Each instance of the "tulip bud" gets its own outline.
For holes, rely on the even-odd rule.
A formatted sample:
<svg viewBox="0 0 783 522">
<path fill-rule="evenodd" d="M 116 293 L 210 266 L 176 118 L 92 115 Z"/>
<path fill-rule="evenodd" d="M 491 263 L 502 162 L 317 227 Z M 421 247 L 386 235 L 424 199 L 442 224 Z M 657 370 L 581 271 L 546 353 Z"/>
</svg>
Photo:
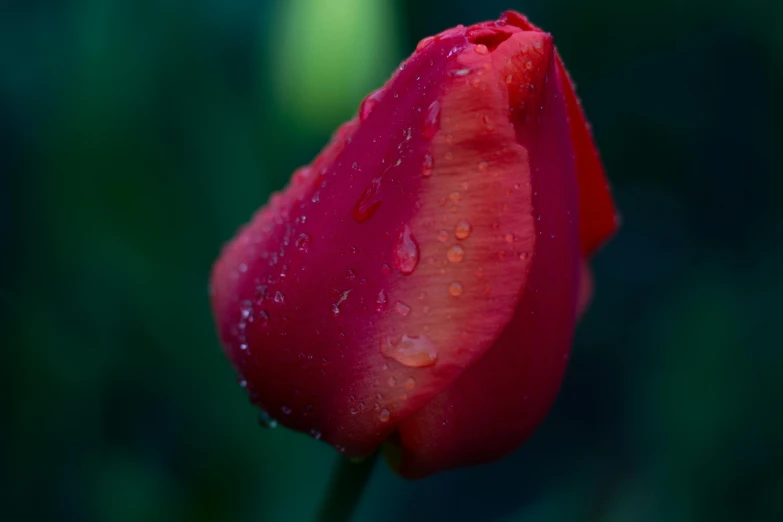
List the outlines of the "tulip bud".
<svg viewBox="0 0 783 522">
<path fill-rule="evenodd" d="M 614 231 L 616 213 L 582 112 L 549 34 L 538 30 L 512 11 L 497 21 L 452 29 L 422 41 L 386 85 L 363 100 L 356 118 L 341 127 L 314 163 L 295 172 L 289 186 L 271 199 L 225 248 L 212 273 L 212 305 L 224 350 L 245 382 L 252 401 L 284 426 L 313 435 L 351 457 L 366 457 L 384 445 L 388 461 L 403 477 L 419 477 L 447 468 L 478 463 L 500 457 L 519 445 L 542 419 L 554 399 L 566 367 L 578 310 L 586 301 L 585 258 Z"/>
</svg>

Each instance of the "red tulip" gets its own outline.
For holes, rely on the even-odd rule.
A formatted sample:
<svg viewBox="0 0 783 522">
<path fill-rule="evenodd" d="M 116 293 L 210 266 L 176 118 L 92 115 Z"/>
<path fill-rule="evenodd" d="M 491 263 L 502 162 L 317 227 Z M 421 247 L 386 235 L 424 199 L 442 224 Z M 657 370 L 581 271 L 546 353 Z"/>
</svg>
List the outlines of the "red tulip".
<svg viewBox="0 0 783 522">
<path fill-rule="evenodd" d="M 614 232 L 615 210 L 590 132 L 571 84 L 550 36 L 516 13 L 508 12 L 498 21 L 451 29 L 422 42 L 384 87 L 364 99 L 355 119 L 339 128 L 330 143 L 312 164 L 295 172 L 289 186 L 262 208 L 225 248 L 212 273 L 212 304 L 221 340 L 253 402 L 286 427 L 308 433 L 352 457 L 366 457 L 383 446 L 388 461 L 403 477 L 421 477 L 439 470 L 497 459 L 518 446 L 542 420 L 558 391 L 567 363 L 575 323 L 590 286 L 584 260 Z"/>
</svg>

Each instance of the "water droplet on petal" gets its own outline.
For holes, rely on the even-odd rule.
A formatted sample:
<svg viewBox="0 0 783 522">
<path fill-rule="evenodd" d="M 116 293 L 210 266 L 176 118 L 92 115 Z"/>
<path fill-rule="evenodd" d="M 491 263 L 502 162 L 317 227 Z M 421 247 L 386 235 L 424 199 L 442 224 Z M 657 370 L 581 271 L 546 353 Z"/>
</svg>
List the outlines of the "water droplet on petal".
<svg viewBox="0 0 783 522">
<path fill-rule="evenodd" d="M 425 154 L 422 161 L 421 172 L 422 176 L 427 177 L 431 176 L 433 172 L 434 166 L 433 157 L 429 154 Z"/>
<path fill-rule="evenodd" d="M 432 102 L 428 108 L 421 128 L 422 136 L 425 140 L 431 140 L 435 135 L 439 129 L 440 119 L 440 105 L 437 100 Z"/>
<path fill-rule="evenodd" d="M 295 244 L 296 248 L 301 251 L 306 252 L 309 250 L 309 246 L 311 242 L 311 237 L 308 233 L 303 233 L 296 239 Z"/>
<path fill-rule="evenodd" d="M 448 240 L 449 236 L 447 231 L 445 230 L 440 230 L 438 233 L 438 240 L 442 242 L 446 242 Z"/>
<path fill-rule="evenodd" d="M 463 294 L 464 289 L 463 285 L 459 282 L 454 281 L 450 284 L 448 289 L 450 294 L 454 297 L 458 297 Z"/>
<path fill-rule="evenodd" d="M 381 88 L 369 94 L 361 103 L 359 110 L 359 118 L 361 123 L 365 122 L 375 107 L 380 101 L 385 93 L 385 88 Z"/>
<path fill-rule="evenodd" d="M 285 299 L 285 295 L 281 291 L 277 291 L 274 296 L 274 302 L 280 304 L 284 303 Z"/>
<path fill-rule="evenodd" d="M 252 302 L 248 300 L 245 300 L 240 303 L 240 311 L 242 319 L 248 319 L 253 311 L 253 307 Z"/>
<path fill-rule="evenodd" d="M 475 52 L 478 54 L 484 55 L 488 53 L 489 51 L 486 45 L 482 44 L 477 44 L 475 47 Z"/>
<path fill-rule="evenodd" d="M 384 290 L 381 290 L 378 295 L 376 301 L 376 309 L 379 313 L 385 309 L 388 302 L 388 298 Z"/>
<path fill-rule="evenodd" d="M 515 238 L 515 237 L 512 233 L 508 233 L 506 234 L 505 234 L 504 238 L 507 243 L 511 243 L 514 242 Z"/>
<path fill-rule="evenodd" d="M 354 271 L 350 269 L 346 271 L 346 278 L 349 280 L 351 280 L 355 279 L 356 276 Z"/>
<path fill-rule="evenodd" d="M 461 262 L 464 258 L 464 250 L 461 246 L 457 245 L 452 245 L 454 246 L 450 247 L 447 253 L 447 259 L 453 263 L 457 263 Z"/>
<path fill-rule="evenodd" d="M 394 266 L 403 274 L 408 275 L 414 272 L 419 261 L 419 251 L 418 246 L 411 232 L 410 228 L 407 224 L 400 232 L 396 243 L 392 258 Z"/>
<path fill-rule="evenodd" d="M 465 220 L 461 220 L 456 224 L 454 233 L 456 238 L 460 240 L 466 239 L 471 235 L 472 229 L 471 225 Z"/>
<path fill-rule="evenodd" d="M 387 338 L 381 342 L 381 353 L 385 356 L 395 360 L 408 367 L 425 367 L 434 365 L 437 361 L 438 355 L 435 345 L 426 337 L 422 335 L 418 336 L 412 336 L 404 335 L 399 339 L 395 340 L 391 338 Z"/>
<path fill-rule="evenodd" d="M 381 177 L 378 177 L 373 179 L 369 186 L 364 191 L 354 208 L 353 216 L 356 221 L 360 223 L 364 222 L 371 218 L 381 204 L 378 194 L 380 189 Z"/>
<path fill-rule="evenodd" d="M 382 409 L 378 417 L 381 422 L 388 422 L 390 418 L 390 411 L 387 409 Z"/>
<path fill-rule="evenodd" d="M 388 386 L 391 387 L 395 387 L 397 383 L 396 379 L 392 376 L 390 376 L 387 381 Z"/>
<path fill-rule="evenodd" d="M 403 303 L 398 301 L 395 305 L 396 311 L 401 315 L 406 316 L 410 314 L 411 308 Z"/>
<path fill-rule="evenodd" d="M 283 406 L 280 408 L 282 413 L 285 415 L 290 415 L 292 411 L 290 407 L 284 406 Z"/>
<path fill-rule="evenodd" d="M 405 388 L 409 390 L 414 389 L 416 385 L 415 379 L 411 377 L 410 377 L 406 380 L 405 384 Z"/>
<path fill-rule="evenodd" d="M 461 199 L 461 194 L 456 191 L 449 193 L 449 197 L 452 202 L 457 203 L 462 200 Z"/>
<path fill-rule="evenodd" d="M 322 435 L 319 431 L 315 429 L 311 429 L 310 432 L 311 438 L 312 436 L 315 440 L 319 440 L 320 439 Z"/>
</svg>

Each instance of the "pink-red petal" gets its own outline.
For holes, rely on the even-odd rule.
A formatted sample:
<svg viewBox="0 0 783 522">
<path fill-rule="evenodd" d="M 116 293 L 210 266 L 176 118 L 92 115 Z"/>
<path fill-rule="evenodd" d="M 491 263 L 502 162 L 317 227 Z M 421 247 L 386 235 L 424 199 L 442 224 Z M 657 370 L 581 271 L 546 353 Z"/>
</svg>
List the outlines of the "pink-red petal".
<svg viewBox="0 0 783 522">
<path fill-rule="evenodd" d="M 570 139 L 562 93 L 563 86 L 552 57 L 545 81 L 538 85 L 547 88 L 542 105 L 529 114 L 520 133 L 520 142 L 529 152 L 534 193 L 536 247 L 525 291 L 512 319 L 492 348 L 443 392 L 399 426 L 397 435 L 387 446 L 392 466 L 404 476 L 414 478 L 424 476 L 439 470 L 478 463 L 501 457 L 519 445 L 539 423 L 551 405 L 559 387 L 567 362 L 574 327 L 580 281 L 580 257 L 576 215 L 578 206 Z"/>
</svg>

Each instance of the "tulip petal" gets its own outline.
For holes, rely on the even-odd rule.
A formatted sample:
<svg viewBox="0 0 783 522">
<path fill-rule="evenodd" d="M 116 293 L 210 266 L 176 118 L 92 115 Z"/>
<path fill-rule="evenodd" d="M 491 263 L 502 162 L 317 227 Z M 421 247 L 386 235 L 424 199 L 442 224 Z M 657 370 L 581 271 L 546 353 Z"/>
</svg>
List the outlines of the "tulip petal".
<svg viewBox="0 0 783 522">
<path fill-rule="evenodd" d="M 608 240 L 618 227 L 619 221 L 610 190 L 591 131 L 575 91 L 574 85 L 560 56 L 556 53 L 557 70 L 561 80 L 566 101 L 567 112 L 574 151 L 579 191 L 579 204 L 580 236 L 583 255 L 589 256 Z M 525 16 L 513 11 L 507 11 L 501 19 L 510 25 L 532 31 L 541 31 L 531 23 Z"/>
<path fill-rule="evenodd" d="M 583 111 L 562 60 L 557 56 L 557 68 L 563 85 L 576 164 L 580 206 L 579 217 L 582 251 L 585 256 L 590 256 L 612 236 L 618 225 L 617 216 L 608 182 Z"/>
<path fill-rule="evenodd" d="M 474 365 L 467 369 L 453 384 L 424 407 L 401 423 L 397 435 L 386 445 L 388 461 L 404 477 L 415 478 L 425 476 L 441 469 L 474 464 L 501 457 L 519 445 L 543 418 L 556 394 L 566 367 L 576 315 L 580 282 L 580 258 L 577 220 L 573 219 L 578 207 L 573 159 L 563 93 L 564 86 L 552 56 L 546 76 L 544 98 L 538 110 L 528 116 L 519 134 L 520 142 L 529 152 L 534 192 L 533 211 L 542 218 L 535 222 L 536 246 L 524 294 L 514 316 L 491 349 Z"/>
</svg>

